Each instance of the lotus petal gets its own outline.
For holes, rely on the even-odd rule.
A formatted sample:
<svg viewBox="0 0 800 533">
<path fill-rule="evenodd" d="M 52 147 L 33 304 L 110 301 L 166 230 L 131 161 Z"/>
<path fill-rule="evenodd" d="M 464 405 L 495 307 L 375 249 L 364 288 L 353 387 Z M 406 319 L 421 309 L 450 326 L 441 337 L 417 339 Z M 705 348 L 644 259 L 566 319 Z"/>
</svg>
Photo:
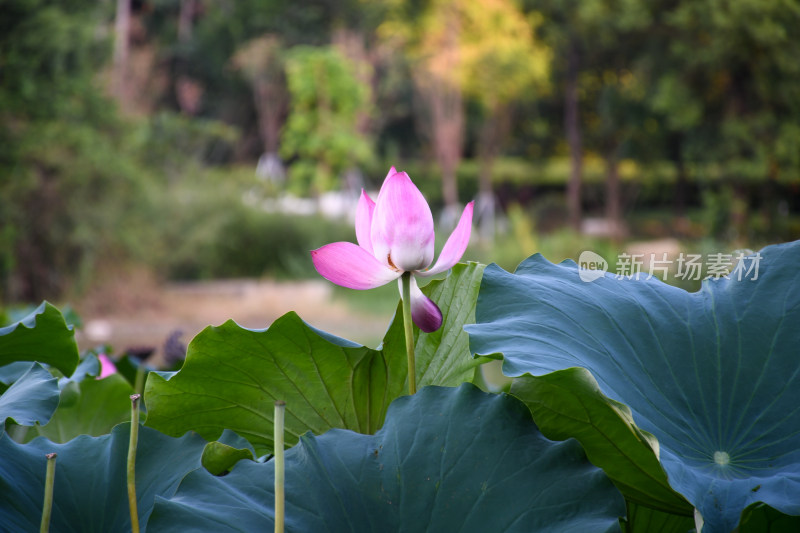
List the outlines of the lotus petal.
<svg viewBox="0 0 800 533">
<path fill-rule="evenodd" d="M 403 273 L 390 268 L 379 261 L 365 249 L 348 242 L 336 242 L 324 246 L 311 252 L 313 263 L 319 274 L 335 284 L 349 288 L 361 290 L 374 288 L 385 284 L 399 277 Z"/>
<path fill-rule="evenodd" d="M 388 266 L 404 271 L 412 271 L 425 268 L 432 262 L 434 254 L 434 227 L 432 214 L 426 200 L 405 172 L 390 172 L 380 191 L 374 210 L 371 231 L 371 241 L 374 256 Z"/>
<path fill-rule="evenodd" d="M 458 224 L 451 234 L 444 246 L 440 255 L 434 266 L 429 270 L 417 272 L 420 276 L 431 276 L 448 270 L 454 266 L 462 257 L 466 249 L 470 239 L 472 226 L 473 208 L 474 202 L 468 203 L 463 212 Z"/>
</svg>

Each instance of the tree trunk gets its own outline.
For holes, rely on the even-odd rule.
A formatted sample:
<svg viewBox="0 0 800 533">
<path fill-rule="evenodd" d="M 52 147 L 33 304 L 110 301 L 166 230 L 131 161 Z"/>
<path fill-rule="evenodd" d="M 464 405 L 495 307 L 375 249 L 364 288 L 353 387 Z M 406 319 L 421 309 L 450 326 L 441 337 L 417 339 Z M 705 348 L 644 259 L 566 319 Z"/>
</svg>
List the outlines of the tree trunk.
<svg viewBox="0 0 800 533">
<path fill-rule="evenodd" d="M 744 247 L 748 239 L 748 235 L 749 201 L 746 184 L 738 181 L 731 185 L 733 192 L 733 200 L 730 212 L 730 221 L 729 226 L 733 231 L 734 242 L 739 246 Z"/>
<path fill-rule="evenodd" d="M 131 0 L 117 0 L 117 4 L 115 22 L 115 35 L 113 59 L 113 92 L 115 97 L 121 106 L 124 107 L 127 100 L 126 82 L 127 74 L 127 67 L 129 52 L 129 41 L 131 9 Z"/>
<path fill-rule="evenodd" d="M 460 89 L 445 82 L 439 84 L 439 89 L 433 95 L 433 104 L 434 150 L 442 172 L 443 188 L 443 196 L 446 210 L 457 210 L 458 200 L 457 182 L 456 173 L 461 157 L 461 147 L 463 124 L 464 120 L 463 116 L 462 97 Z"/>
<path fill-rule="evenodd" d="M 687 199 L 687 192 L 688 184 L 685 166 L 682 160 L 678 160 L 676 163 L 676 179 L 674 203 L 674 214 L 676 218 L 684 218 L 686 213 Z"/>
<path fill-rule="evenodd" d="M 196 9 L 196 0 L 181 0 L 180 7 L 178 25 L 178 36 L 179 42 L 184 43 L 188 42 L 191 39 L 194 17 Z"/>
<path fill-rule="evenodd" d="M 257 79 L 253 83 L 253 92 L 259 127 L 259 133 L 263 143 L 263 152 L 259 159 L 256 172 L 262 178 L 280 183 L 284 182 L 286 177 L 286 171 L 282 160 L 279 155 L 280 139 L 280 132 L 288 99 L 283 79 L 274 76 Z"/>
<path fill-rule="evenodd" d="M 767 178 L 763 187 L 762 215 L 765 222 L 765 228 L 771 235 L 782 234 L 781 229 L 777 222 L 776 217 L 782 210 L 777 193 L 778 187 L 779 166 L 774 156 L 770 156 L 769 167 Z"/>
<path fill-rule="evenodd" d="M 425 118 L 434 156 L 442 173 L 442 188 L 446 214 L 445 218 L 454 211 L 458 211 L 458 198 L 456 173 L 461 157 L 461 146 L 464 120 L 462 102 L 462 97 L 460 89 L 447 81 L 434 79 L 427 73 L 419 73 L 416 77 L 416 86 L 426 105 L 426 114 Z"/>
<path fill-rule="evenodd" d="M 579 103 L 578 78 L 580 67 L 580 60 L 578 44 L 575 38 L 571 38 L 568 50 L 565 95 L 565 127 L 570 156 L 570 174 L 567 186 L 567 204 L 569 223 L 576 231 L 580 231 L 581 223 L 581 187 L 582 165 L 582 138 L 579 117 Z"/>
<path fill-rule="evenodd" d="M 426 124 L 434 154 L 442 173 L 442 190 L 445 207 L 442 217 L 444 225 L 455 225 L 459 212 L 456 172 L 461 159 L 461 148 L 464 125 L 464 115 L 462 93 L 459 83 L 451 74 L 457 70 L 460 61 L 459 38 L 460 29 L 458 14 L 452 10 L 448 15 L 444 38 L 434 57 L 426 59 L 415 72 L 415 84 L 426 105 L 426 114 L 421 117 Z"/>
<path fill-rule="evenodd" d="M 675 164 L 676 170 L 676 179 L 673 202 L 673 210 L 675 221 L 675 229 L 678 234 L 687 235 L 690 231 L 690 225 L 686 213 L 688 201 L 688 186 L 687 171 L 683 161 L 683 156 L 682 149 L 683 139 L 681 134 L 676 133 L 669 136 L 668 141 L 668 155 L 671 161 Z"/>
<path fill-rule="evenodd" d="M 358 132 L 368 137 L 373 130 L 373 120 L 370 111 L 374 107 L 377 88 L 377 78 L 375 74 L 377 67 L 377 54 L 367 49 L 363 32 L 344 27 L 340 27 L 333 30 L 332 41 L 333 45 L 341 51 L 352 62 L 357 80 L 370 90 L 368 96 L 367 104 L 357 112 L 356 125 Z"/>
<path fill-rule="evenodd" d="M 258 116 L 259 129 L 263 144 L 265 153 L 278 153 L 282 118 L 286 104 L 287 98 L 282 81 L 278 79 L 265 79 L 261 78 L 254 83 L 254 101 Z"/>
<path fill-rule="evenodd" d="M 610 235 L 615 242 L 621 241 L 625 233 L 622 219 L 621 206 L 621 190 L 619 176 L 619 144 L 615 144 L 608 152 L 606 156 L 607 173 L 606 174 L 606 218 L 610 227 Z"/>
<path fill-rule="evenodd" d="M 490 241 L 494 239 L 496 205 L 492 182 L 492 169 L 494 161 L 498 155 L 508 133 L 510 119 L 508 106 L 496 106 L 493 110 L 488 110 L 481 126 L 477 151 L 479 162 L 479 192 L 477 200 L 476 212 L 481 238 Z"/>
</svg>

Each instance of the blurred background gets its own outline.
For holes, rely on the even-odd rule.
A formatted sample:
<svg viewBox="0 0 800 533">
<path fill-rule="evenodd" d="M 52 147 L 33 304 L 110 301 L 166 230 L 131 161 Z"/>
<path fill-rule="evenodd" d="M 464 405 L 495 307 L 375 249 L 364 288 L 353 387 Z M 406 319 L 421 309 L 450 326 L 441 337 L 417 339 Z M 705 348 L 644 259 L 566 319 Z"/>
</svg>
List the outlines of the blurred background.
<svg viewBox="0 0 800 533">
<path fill-rule="evenodd" d="M 800 237 L 800 0 L 305 0 L 2 0 L 0 23 L 0 296 L 5 322 L 44 299 L 74 308 L 83 346 L 110 342 L 118 352 L 133 346 L 160 351 L 167 339 L 188 341 L 201 327 L 231 318 L 248 327 L 264 327 L 291 309 L 320 329 L 376 346 L 398 302 L 396 286 L 363 292 L 337 288 L 316 276 L 307 251 L 332 241 L 355 239 L 351 216 L 361 187 L 376 192 L 391 165 L 408 172 L 433 206 L 440 249 L 466 201 L 476 200 L 475 229 L 465 260 L 495 262 L 510 270 L 535 251 L 556 262 L 590 249 L 608 260 L 611 272 L 619 254 L 727 254 Z M 696 290 L 700 281 L 671 278 L 666 281 Z"/>
</svg>

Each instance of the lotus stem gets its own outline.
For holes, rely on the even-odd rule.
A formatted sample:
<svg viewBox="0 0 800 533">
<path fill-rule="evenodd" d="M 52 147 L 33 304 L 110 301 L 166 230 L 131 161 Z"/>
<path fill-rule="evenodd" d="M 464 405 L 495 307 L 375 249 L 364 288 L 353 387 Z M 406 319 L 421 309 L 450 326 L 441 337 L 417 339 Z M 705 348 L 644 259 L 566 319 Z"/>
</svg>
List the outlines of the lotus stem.
<svg viewBox="0 0 800 533">
<path fill-rule="evenodd" d="M 144 362 L 140 362 L 139 366 L 137 368 L 135 378 L 134 388 L 134 392 L 141 395 L 143 393 L 144 387 L 145 378 L 147 373 L 144 366 Z"/>
<path fill-rule="evenodd" d="M 409 394 L 412 395 L 416 393 L 415 361 L 413 330 L 413 323 L 411 313 L 411 303 L 410 292 L 411 272 L 404 272 L 402 275 L 402 299 L 403 319 L 408 365 L 408 372 Z"/>
<path fill-rule="evenodd" d="M 275 510 L 275 516 L 274 529 L 275 533 L 284 533 L 284 522 L 285 500 L 284 491 L 285 473 L 284 450 L 284 435 L 285 401 L 276 401 L 274 412 L 274 458 L 275 474 L 274 478 Z"/>
<path fill-rule="evenodd" d="M 43 506 L 40 529 L 40 533 L 47 533 L 49 530 L 52 509 L 54 482 L 56 461 L 57 453 L 46 454 L 47 462 L 44 497 Z"/>
<path fill-rule="evenodd" d="M 135 483 L 135 463 L 138 440 L 139 418 L 139 406 L 140 394 L 134 394 L 130 396 L 132 404 L 132 409 L 130 431 L 130 437 L 127 464 L 127 485 L 128 497 L 131 521 L 131 529 L 132 533 L 140 533 L 137 506 L 137 499 Z"/>
</svg>

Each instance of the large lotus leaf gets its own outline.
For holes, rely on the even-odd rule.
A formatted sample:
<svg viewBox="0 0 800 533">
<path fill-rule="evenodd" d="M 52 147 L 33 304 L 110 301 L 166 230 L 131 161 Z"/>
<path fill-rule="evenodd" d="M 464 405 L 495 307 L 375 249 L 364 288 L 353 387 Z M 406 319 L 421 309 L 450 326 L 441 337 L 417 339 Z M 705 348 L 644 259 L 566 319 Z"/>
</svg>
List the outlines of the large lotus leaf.
<svg viewBox="0 0 800 533">
<path fill-rule="evenodd" d="M 45 301 L 35 311 L 20 321 L 0 329 L 0 366 L 19 361 L 35 361 L 58 368 L 65 375 L 71 375 L 77 366 L 79 359 L 79 355 L 72 328 L 66 324 L 63 315 L 53 306 Z"/>
<path fill-rule="evenodd" d="M 147 382 L 145 396 L 148 413 L 147 425 L 174 436 L 193 430 L 214 441 L 224 429 L 230 429 L 252 443 L 259 455 L 272 452 L 274 401 L 285 400 L 286 443 L 292 446 L 305 431 L 320 434 L 332 428 L 343 428 L 373 434 L 382 424 L 388 404 L 407 390 L 407 365 L 401 315 L 388 330 L 381 349 L 371 349 L 314 329 L 305 323 L 294 312 L 277 319 L 266 331 L 245 329 L 230 321 L 218 327 L 208 327 L 191 341 L 183 368 L 175 374 L 151 373 Z M 439 380 L 439 385 L 456 385 L 480 363 L 469 357 L 468 340 L 462 330 L 464 322 L 472 319 L 482 265 L 456 265 L 446 280 L 432 282 L 423 290 L 435 298 L 442 309 L 445 327 L 458 333 L 418 334 L 417 377 L 421 386 Z"/>
<path fill-rule="evenodd" d="M 538 377 L 527 375 L 514 379 L 510 392 L 529 406 L 538 426 L 546 437 L 557 440 L 574 437 L 583 444 L 589 458 L 595 464 L 601 466 L 629 500 L 670 513 L 692 517 L 693 507 L 671 488 L 657 457 L 658 444 L 653 436 L 643 431 L 635 425 L 629 408 L 603 395 L 592 375 L 585 368 L 570 368 Z"/>
<path fill-rule="evenodd" d="M 99 436 L 110 432 L 113 427 L 122 422 L 130 420 L 131 406 L 130 396 L 135 391 L 121 375 L 114 374 L 102 379 L 84 379 L 79 382 L 72 382 L 62 391 L 62 401 L 47 424 L 35 428 L 36 434 L 44 436 L 54 442 L 66 442 L 82 434 Z M 71 397 L 67 404 L 63 399 L 68 393 Z"/>
<path fill-rule="evenodd" d="M 800 242 L 764 248 L 758 256 L 743 260 L 728 279 L 707 280 L 700 291 L 692 294 L 654 279 L 617 279 L 609 273 L 592 282 L 583 282 L 573 261 L 554 265 L 537 255 L 523 262 L 513 276 L 494 265 L 486 268 L 476 313 L 478 324 L 469 327 L 473 352 L 503 354 L 506 375 L 539 375 L 577 365 L 592 372 L 606 395 L 629 406 L 636 424 L 656 437 L 660 445 L 660 458 L 671 485 L 699 510 L 705 522 L 704 532 L 729 532 L 736 527 L 743 509 L 759 500 L 789 515 L 800 515 L 800 368 L 797 359 L 800 337 Z"/>
<path fill-rule="evenodd" d="M 57 452 L 52 514 L 50 530 L 62 533 L 78 533 L 131 531 L 127 493 L 126 470 L 130 423 L 118 425 L 110 434 L 99 437 L 81 436 L 65 444 L 53 443 L 42 437 L 24 445 L 15 443 L 6 434 L 0 438 L 0 529 L 7 531 L 38 531 L 42 508 L 46 468 L 46 453 Z M 171 496 L 186 473 L 200 467 L 200 458 L 205 443 L 198 435 L 188 435 L 176 440 L 149 428 L 140 427 L 136 464 L 136 486 L 140 524 L 146 524 L 156 496 Z"/>
<path fill-rule="evenodd" d="M 57 408 L 59 401 L 59 391 L 56 379 L 43 367 L 37 363 L 30 363 L 28 370 L 19 377 L 0 397 L 0 433 L 6 420 L 11 417 L 19 425 L 32 425 L 37 422 L 47 422 Z"/>
<path fill-rule="evenodd" d="M 332 531 L 384 532 L 391 531 L 555 532 L 594 532 L 619 531 L 618 518 L 625 514 L 624 500 L 602 471 L 589 463 L 577 441 L 552 442 L 537 430 L 526 407 L 512 396 L 485 394 L 472 385 L 465 384 L 458 388 L 426 387 L 413 396 L 401 397 L 391 405 L 383 428 L 373 435 L 363 435 L 344 430 L 332 430 L 319 437 L 304 435 L 298 445 L 286 452 L 286 530 L 291 532 Z M 273 461 L 261 464 L 243 460 L 226 476 L 218 479 L 203 470 L 189 474 L 171 500 L 158 499 L 149 525 L 153 530 L 233 532 L 272 531 L 274 518 Z"/>
</svg>

